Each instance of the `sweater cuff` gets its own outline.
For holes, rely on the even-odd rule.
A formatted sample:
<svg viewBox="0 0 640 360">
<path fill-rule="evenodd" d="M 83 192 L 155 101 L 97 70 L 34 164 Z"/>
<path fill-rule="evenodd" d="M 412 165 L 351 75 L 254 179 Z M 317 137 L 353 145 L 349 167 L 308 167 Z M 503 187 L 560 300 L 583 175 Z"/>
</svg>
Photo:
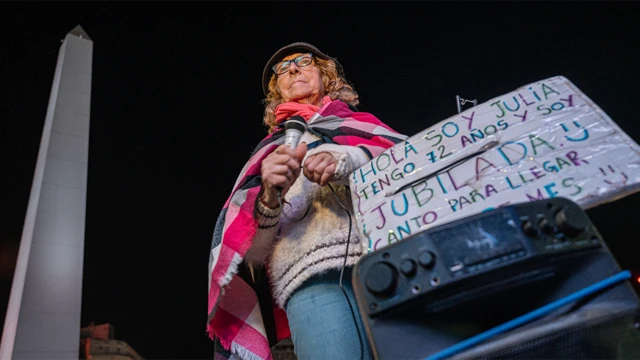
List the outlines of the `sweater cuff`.
<svg viewBox="0 0 640 360">
<path fill-rule="evenodd" d="M 272 209 L 263 204 L 261 200 L 261 195 L 260 193 L 256 200 L 254 210 L 254 217 L 256 220 L 260 229 L 270 228 L 278 225 L 281 212 L 281 208 L 279 205 L 274 209 Z"/>
<path fill-rule="evenodd" d="M 334 153 L 334 157 L 336 160 L 336 168 L 334 172 L 334 179 L 336 180 L 340 180 L 347 176 L 347 170 L 350 168 L 347 163 L 348 158 L 348 154 L 346 153 L 338 154 Z"/>
<path fill-rule="evenodd" d="M 354 146 L 331 144 L 323 144 L 313 149 L 308 151 L 303 162 L 308 157 L 323 152 L 331 153 L 336 161 L 336 167 L 333 178 L 335 180 L 343 180 L 347 179 L 349 174 L 361 166 L 365 164 L 370 160 L 365 152 L 361 148 Z"/>
</svg>

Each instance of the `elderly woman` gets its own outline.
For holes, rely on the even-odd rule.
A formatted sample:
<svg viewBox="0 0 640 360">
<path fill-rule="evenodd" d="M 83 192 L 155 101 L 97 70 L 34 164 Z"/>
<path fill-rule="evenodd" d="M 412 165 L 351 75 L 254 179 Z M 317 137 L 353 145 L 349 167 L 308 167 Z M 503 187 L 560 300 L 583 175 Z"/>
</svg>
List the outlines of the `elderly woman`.
<svg viewBox="0 0 640 360">
<path fill-rule="evenodd" d="M 351 283 L 351 268 L 366 251 L 368 242 L 358 236 L 351 218 L 352 204 L 348 187 L 348 175 L 394 144 L 405 138 L 388 127 L 371 114 L 357 111 L 358 95 L 346 81 L 340 64 L 308 43 L 293 43 L 278 50 L 268 62 L 263 73 L 263 89 L 266 96 L 264 118 L 269 134 L 257 147 L 242 171 L 216 225 L 210 259 L 209 310 L 208 332 L 226 349 L 226 356 L 233 354 L 242 358 L 261 359 L 269 357 L 270 346 L 282 339 L 291 336 L 298 359 L 371 359 L 371 352 L 356 304 Z M 309 130 L 302 135 L 300 144 L 293 149 L 284 144 L 283 123 L 291 118 L 306 121 Z"/>
</svg>

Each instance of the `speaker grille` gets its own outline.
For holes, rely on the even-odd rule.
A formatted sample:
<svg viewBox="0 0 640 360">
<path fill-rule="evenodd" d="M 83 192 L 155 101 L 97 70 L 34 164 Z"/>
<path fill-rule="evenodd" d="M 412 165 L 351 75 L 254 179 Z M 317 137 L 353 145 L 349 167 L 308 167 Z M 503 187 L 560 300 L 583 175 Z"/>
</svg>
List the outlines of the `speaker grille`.
<svg viewBox="0 0 640 360">
<path fill-rule="evenodd" d="M 579 322 L 560 329 L 556 327 L 551 331 L 538 332 L 533 337 L 529 334 L 537 331 L 535 327 L 513 336 L 507 336 L 483 345 L 455 357 L 457 359 L 596 359 L 640 359 L 640 331 L 636 328 L 638 323 L 636 315 L 628 313 L 616 316 L 610 316 Z M 509 337 L 515 337 L 519 339 L 508 340 Z"/>
</svg>

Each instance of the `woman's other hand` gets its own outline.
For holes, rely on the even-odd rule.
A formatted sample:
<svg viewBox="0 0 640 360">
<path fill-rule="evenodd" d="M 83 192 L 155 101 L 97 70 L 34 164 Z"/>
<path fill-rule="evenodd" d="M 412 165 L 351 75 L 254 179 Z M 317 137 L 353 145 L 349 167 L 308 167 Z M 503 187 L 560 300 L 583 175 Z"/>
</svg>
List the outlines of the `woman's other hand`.
<svg viewBox="0 0 640 360">
<path fill-rule="evenodd" d="M 316 154 L 312 155 L 307 158 L 304 163 L 303 170 L 304 175 L 311 181 L 323 186 L 325 186 L 331 179 L 332 181 L 336 168 L 336 161 L 334 156 L 330 153 L 326 152 Z"/>
<path fill-rule="evenodd" d="M 261 168 L 262 185 L 264 190 L 261 201 L 270 208 L 276 208 L 278 205 L 278 189 L 281 189 L 283 197 L 299 175 L 300 171 L 300 165 L 306 153 L 307 149 L 306 143 L 301 143 L 294 150 L 286 145 L 282 145 L 270 154 L 262 161 Z"/>
</svg>

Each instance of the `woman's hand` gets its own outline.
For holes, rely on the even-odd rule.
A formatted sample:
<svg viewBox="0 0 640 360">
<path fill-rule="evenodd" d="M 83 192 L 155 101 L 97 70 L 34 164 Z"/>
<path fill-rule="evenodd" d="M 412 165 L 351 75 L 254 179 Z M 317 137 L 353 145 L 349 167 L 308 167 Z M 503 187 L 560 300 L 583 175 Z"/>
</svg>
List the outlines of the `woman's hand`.
<svg viewBox="0 0 640 360">
<path fill-rule="evenodd" d="M 300 165 L 306 153 L 307 149 L 306 143 L 301 143 L 294 150 L 286 145 L 280 146 L 263 160 L 261 166 L 261 175 L 262 179 L 263 193 L 261 201 L 267 206 L 275 209 L 278 205 L 278 188 L 282 191 L 282 196 L 284 196 L 290 187 L 295 181 L 299 175 L 300 171 Z"/>
<path fill-rule="evenodd" d="M 332 181 L 336 168 L 336 160 L 332 154 L 327 152 L 323 152 L 308 157 L 305 161 L 303 169 L 304 174 L 309 180 L 318 184 L 324 187 L 331 179 Z"/>
</svg>

